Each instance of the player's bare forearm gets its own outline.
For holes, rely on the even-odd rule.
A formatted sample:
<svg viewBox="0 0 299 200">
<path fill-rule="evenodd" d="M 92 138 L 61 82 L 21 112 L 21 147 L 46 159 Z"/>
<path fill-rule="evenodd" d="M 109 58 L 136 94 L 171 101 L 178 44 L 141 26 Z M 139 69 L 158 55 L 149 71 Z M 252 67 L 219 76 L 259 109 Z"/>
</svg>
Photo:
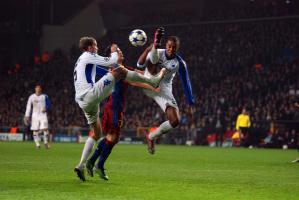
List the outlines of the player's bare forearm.
<svg viewBox="0 0 299 200">
<path fill-rule="evenodd" d="M 150 85 L 145 83 L 135 82 L 129 82 L 130 85 L 133 86 L 142 88 L 151 90 L 155 92 L 160 92 L 160 88 L 155 88 Z"/>
<path fill-rule="evenodd" d="M 153 45 L 152 43 L 150 46 L 146 48 L 142 54 L 140 56 L 138 60 L 138 64 L 143 65 L 145 62 L 148 54 L 151 50 Z"/>
</svg>

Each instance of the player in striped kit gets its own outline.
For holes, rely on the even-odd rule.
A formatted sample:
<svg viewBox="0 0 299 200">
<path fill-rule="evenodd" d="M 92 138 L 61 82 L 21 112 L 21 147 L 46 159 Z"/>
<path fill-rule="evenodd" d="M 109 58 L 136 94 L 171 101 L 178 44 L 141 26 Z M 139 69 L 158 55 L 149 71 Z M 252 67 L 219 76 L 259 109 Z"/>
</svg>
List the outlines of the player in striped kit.
<svg viewBox="0 0 299 200">
<path fill-rule="evenodd" d="M 168 132 L 179 125 L 179 109 L 177 105 L 176 101 L 172 93 L 172 83 L 173 79 L 178 71 L 183 84 L 185 94 L 187 101 L 190 106 L 190 112 L 192 115 L 192 107 L 194 104 L 194 99 L 192 93 L 192 89 L 185 61 L 177 54 L 180 44 L 179 38 L 175 36 L 170 36 L 167 38 L 166 45 L 165 49 L 159 49 L 161 39 L 164 34 L 164 28 L 158 28 L 155 33 L 155 37 L 153 45 L 149 46 L 142 54 L 139 58 L 137 65 L 140 68 L 145 68 L 145 72 L 144 75 L 150 78 L 154 76 L 161 68 L 166 68 L 167 72 L 165 76 L 161 81 L 159 86 L 161 91 L 159 93 L 155 93 L 149 90 L 144 90 L 145 94 L 153 99 L 160 107 L 165 113 L 168 121 L 163 122 L 158 128 L 153 131 L 146 134 L 146 138 L 148 142 L 148 150 L 150 154 L 155 154 L 155 139 L 160 135 Z"/>
<path fill-rule="evenodd" d="M 40 131 L 43 131 L 44 135 L 44 140 L 45 148 L 47 149 L 49 148 L 48 139 L 49 134 L 48 127 L 48 122 L 47 113 L 50 108 L 50 101 L 47 95 L 46 94 L 42 94 L 42 89 L 41 85 L 36 85 L 35 89 L 35 93 L 31 95 L 30 96 L 27 103 L 24 121 L 25 125 L 28 125 L 30 122 L 30 115 L 31 117 L 31 130 L 33 131 L 33 135 L 34 141 L 36 145 L 36 148 L 40 149 L 40 142 L 39 144 L 40 139 L 39 134 Z"/>
<path fill-rule="evenodd" d="M 130 71 L 122 66 L 117 64 L 120 57 L 120 52 L 116 44 L 112 44 L 110 49 L 111 53 L 111 57 L 102 57 L 97 54 L 98 49 L 96 40 L 91 37 L 84 37 L 80 39 L 79 46 L 83 52 L 77 61 L 74 70 L 75 99 L 79 106 L 83 111 L 90 127 L 94 132 L 93 136 L 88 138 L 83 149 L 81 160 L 74 170 L 79 178 L 85 182 L 84 169 L 87 158 L 88 158 L 95 143 L 99 138 L 102 133 L 101 123 L 98 117 L 99 109 L 99 103 L 107 97 L 109 96 L 116 82 L 120 80 L 124 80 L 136 82 L 148 83 L 154 87 L 158 86 L 165 73 L 165 69 L 161 70 L 159 74 L 153 78 L 148 78 L 134 71 Z M 96 74 L 101 77 L 98 81 L 95 81 Z M 108 71 L 109 66 L 115 65 L 114 66 L 113 70 Z"/>
</svg>

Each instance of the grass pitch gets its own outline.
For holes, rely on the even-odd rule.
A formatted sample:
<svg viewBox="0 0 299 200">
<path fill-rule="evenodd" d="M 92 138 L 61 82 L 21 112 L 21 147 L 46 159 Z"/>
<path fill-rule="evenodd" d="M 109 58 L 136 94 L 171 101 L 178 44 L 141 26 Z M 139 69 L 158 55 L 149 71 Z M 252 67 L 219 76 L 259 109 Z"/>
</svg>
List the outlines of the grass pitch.
<svg viewBox="0 0 299 200">
<path fill-rule="evenodd" d="M 43 148 L 36 150 L 33 143 L 18 143 L 0 142 L 0 200 L 13 199 L 31 199 L 54 200 L 58 199 L 69 200 L 83 199 L 112 200 L 171 200 L 176 199 L 180 200 L 215 199 L 255 199 L 287 200 L 299 199 L 299 163 L 289 163 L 298 155 L 295 150 L 246 149 L 240 148 L 232 148 L 228 149 L 218 148 L 174 146 L 157 146 L 157 154 L 152 156 L 147 153 L 145 145 L 117 145 L 106 163 L 107 173 L 110 177 L 110 181 L 104 181 L 95 176 L 94 178 L 88 177 L 86 182 L 80 182 L 72 171 L 80 158 L 83 145 L 75 144 L 52 144 L 51 149 L 47 151 Z"/>
</svg>

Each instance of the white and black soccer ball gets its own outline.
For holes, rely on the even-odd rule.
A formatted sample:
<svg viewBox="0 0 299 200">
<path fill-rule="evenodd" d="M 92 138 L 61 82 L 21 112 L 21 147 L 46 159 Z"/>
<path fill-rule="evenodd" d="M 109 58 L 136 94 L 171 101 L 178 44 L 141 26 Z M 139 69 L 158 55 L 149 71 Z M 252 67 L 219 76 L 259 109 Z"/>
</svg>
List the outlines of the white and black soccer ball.
<svg viewBox="0 0 299 200">
<path fill-rule="evenodd" d="M 136 29 L 132 31 L 129 36 L 129 40 L 132 45 L 136 47 L 139 46 L 143 46 L 147 41 L 147 37 L 146 33 L 142 30 L 138 29 Z"/>
</svg>

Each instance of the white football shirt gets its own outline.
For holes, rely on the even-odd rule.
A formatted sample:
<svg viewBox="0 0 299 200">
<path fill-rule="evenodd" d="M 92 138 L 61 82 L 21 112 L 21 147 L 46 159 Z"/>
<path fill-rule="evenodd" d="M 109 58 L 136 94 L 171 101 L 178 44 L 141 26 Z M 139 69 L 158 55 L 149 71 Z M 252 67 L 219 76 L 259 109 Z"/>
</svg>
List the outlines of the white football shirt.
<svg viewBox="0 0 299 200">
<path fill-rule="evenodd" d="M 85 94 L 92 88 L 94 83 L 95 83 L 95 79 L 97 68 L 106 68 L 111 65 L 116 64 L 118 59 L 118 55 L 117 52 L 111 53 L 111 57 L 103 57 L 98 55 L 98 54 L 87 52 L 83 52 L 81 56 L 78 59 L 75 66 L 74 71 L 74 79 L 75 93 L 75 98 L 77 99 L 81 97 Z"/>
</svg>

